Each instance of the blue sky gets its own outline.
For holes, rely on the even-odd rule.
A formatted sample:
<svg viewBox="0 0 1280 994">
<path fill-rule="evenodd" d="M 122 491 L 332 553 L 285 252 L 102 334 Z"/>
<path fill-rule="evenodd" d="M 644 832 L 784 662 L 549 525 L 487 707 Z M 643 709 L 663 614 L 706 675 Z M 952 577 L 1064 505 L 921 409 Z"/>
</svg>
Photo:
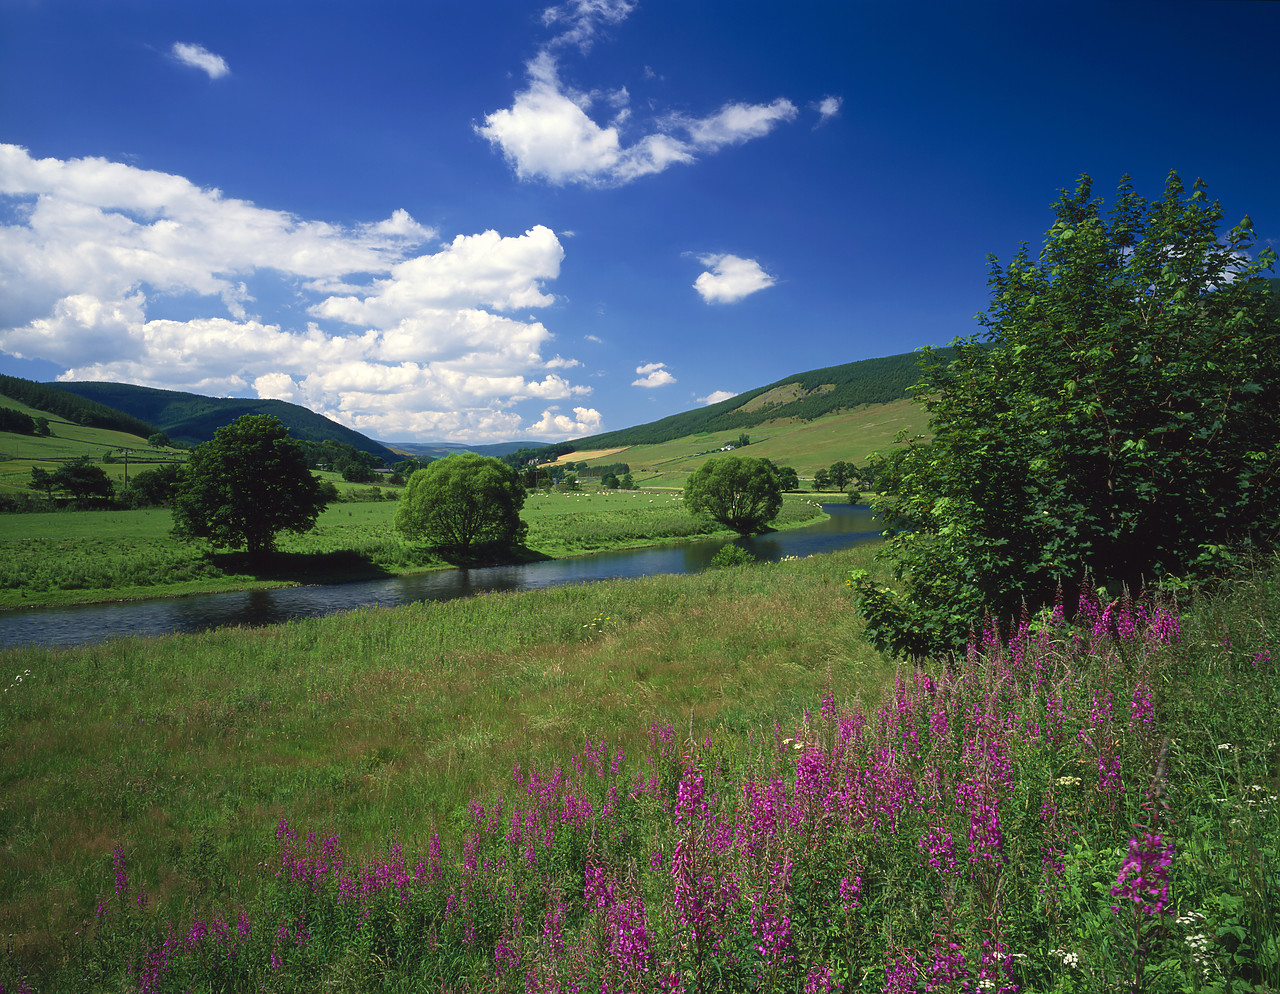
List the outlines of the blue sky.
<svg viewBox="0 0 1280 994">
<path fill-rule="evenodd" d="M 1087 171 L 1107 198 L 1127 172 L 1141 194 L 1158 198 L 1169 170 L 1205 179 L 1232 223 L 1250 213 L 1261 246 L 1280 245 L 1280 121 L 1275 94 L 1280 4 L 1239 2 L 933 3 L 570 0 L 554 5 L 484 0 L 344 3 L 304 0 L 0 0 L 0 372 L 31 378 L 115 380 L 217 395 L 282 397 L 385 441 L 561 439 L 649 422 L 804 370 L 911 350 L 978 330 L 972 316 L 986 308 L 988 252 L 1007 260 L 1024 240 L 1039 245 L 1058 192 Z"/>
</svg>

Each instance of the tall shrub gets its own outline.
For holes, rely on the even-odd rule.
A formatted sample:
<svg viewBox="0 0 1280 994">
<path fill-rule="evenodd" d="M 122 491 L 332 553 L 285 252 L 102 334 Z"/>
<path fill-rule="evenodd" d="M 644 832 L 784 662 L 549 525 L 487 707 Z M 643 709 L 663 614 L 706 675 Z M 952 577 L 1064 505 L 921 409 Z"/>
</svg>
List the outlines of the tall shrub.
<svg viewBox="0 0 1280 994">
<path fill-rule="evenodd" d="M 893 535 L 885 553 L 902 585 L 900 594 L 856 580 L 870 632 L 882 648 L 913 655 L 944 653 L 963 646 L 970 625 L 987 610 L 1009 618 L 1025 600 L 1046 602 L 1060 582 L 1070 585 L 1088 574 L 1116 589 L 1171 575 L 1199 577 L 1230 560 L 1241 548 L 1274 546 L 1280 523 L 1280 332 L 1261 272 L 1272 269 L 1277 255 L 1269 247 L 1251 262 L 1252 228 L 1248 217 L 1219 237 L 1223 212 L 1197 179 L 1189 196 L 1176 173 L 1170 173 L 1161 199 L 1148 203 L 1124 180 L 1109 215 L 1103 216 L 1087 175 L 1072 194 L 1063 190 L 1038 260 L 1023 245 L 1006 268 L 991 257 L 991 305 L 979 319 L 985 331 L 956 341 L 949 360 L 926 349 L 916 395 L 930 413 L 933 444 L 904 461 L 897 489 L 877 504 Z"/>
</svg>

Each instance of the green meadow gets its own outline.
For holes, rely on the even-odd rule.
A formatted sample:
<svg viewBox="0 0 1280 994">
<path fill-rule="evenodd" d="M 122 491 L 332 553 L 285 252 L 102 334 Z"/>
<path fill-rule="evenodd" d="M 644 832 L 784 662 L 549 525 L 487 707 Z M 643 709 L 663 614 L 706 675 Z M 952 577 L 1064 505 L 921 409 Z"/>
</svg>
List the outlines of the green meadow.
<svg viewBox="0 0 1280 994">
<path fill-rule="evenodd" d="M 802 478 L 811 478 L 815 471 L 842 460 L 862 464 L 872 452 L 888 448 L 901 431 L 910 435 L 927 434 L 927 417 L 920 405 L 904 400 L 830 414 L 806 422 L 794 419 L 768 422 L 747 431 L 752 443 L 742 454 L 771 459 L 776 465 L 794 467 Z M 740 429 L 691 435 L 663 443 L 604 450 L 599 453 L 577 452 L 561 457 L 560 462 L 628 463 L 638 486 L 682 487 L 687 476 L 723 445 L 736 443 Z"/>
<path fill-rule="evenodd" d="M 393 528 L 395 500 L 371 501 L 344 500 L 327 507 L 311 531 L 299 535 L 284 533 L 279 537 L 279 556 L 265 569 L 251 569 L 243 554 L 214 552 L 169 538 L 173 520 L 166 509 L 71 511 L 0 515 L 0 608 L 184 594 L 221 589 L 241 589 L 307 582 L 323 582 L 447 567 L 447 563 L 402 538 Z M 633 548 L 681 539 L 732 534 L 685 511 L 676 492 L 586 490 L 530 494 L 521 516 L 530 524 L 526 548 L 528 556 L 560 558 L 611 548 Z M 776 528 L 799 527 L 823 514 L 813 499 L 804 495 L 788 495 Z M 347 486 L 356 495 L 371 488 Z"/>
<path fill-rule="evenodd" d="M 1280 701 L 1273 641 L 1280 619 L 1280 564 L 1272 561 L 1188 601 L 1090 602 L 1070 626 L 1045 618 L 1003 640 L 988 633 L 950 664 L 895 665 L 866 645 L 844 575 L 874 565 L 874 547 L 796 561 L 358 612 L 266 628 L 1 653 L 0 929 L 8 939 L 0 974 L 5 991 L 1033 991 L 1268 992 L 1280 985 L 1280 753 L 1274 734 Z"/>
<path fill-rule="evenodd" d="M 148 914 L 162 916 L 208 902 L 240 901 L 261 883 L 262 847 L 281 817 L 340 830 L 346 844 L 371 853 L 390 836 L 424 842 L 433 830 L 456 839 L 466 831 L 468 800 L 507 781 L 514 763 L 529 768 L 554 762 L 588 735 L 639 751 L 651 720 L 676 721 L 687 732 L 737 736 L 793 716 L 834 680 L 851 697 L 877 695 L 892 669 L 857 637 L 841 572 L 870 561 L 866 550 L 754 568 L 580 586 L 352 613 L 254 630 L 228 630 L 147 640 L 122 639 L 79 649 L 18 649 L 0 653 L 5 685 L 23 675 L 0 702 L 0 738 L 5 756 L 0 824 L 0 931 L 13 934 L 12 963 L 43 970 L 68 955 L 70 936 L 90 929 L 113 849 L 122 845 L 149 895 Z"/>
</svg>

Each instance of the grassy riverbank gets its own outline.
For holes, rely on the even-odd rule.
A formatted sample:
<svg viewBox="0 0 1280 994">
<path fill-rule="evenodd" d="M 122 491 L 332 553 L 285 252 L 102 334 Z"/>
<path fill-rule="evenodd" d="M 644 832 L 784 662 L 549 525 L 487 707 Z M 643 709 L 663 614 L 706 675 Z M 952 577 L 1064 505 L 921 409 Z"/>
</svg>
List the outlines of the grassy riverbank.
<svg viewBox="0 0 1280 994">
<path fill-rule="evenodd" d="M 1090 607 L 1073 627 L 1047 622 L 1005 644 L 991 637 L 954 665 L 896 669 L 864 645 L 841 576 L 870 562 L 870 548 L 800 561 L 355 613 L 265 629 L 3 653 L 2 745 L 4 751 L 0 931 L 14 934 L 0 972 L 6 990 L 34 990 L 647 991 L 1015 990 L 1274 991 L 1280 984 L 1280 754 L 1275 735 L 1280 689 L 1273 643 L 1280 621 L 1280 570 L 1273 564 L 1183 608 Z"/>
<path fill-rule="evenodd" d="M 351 853 L 375 853 L 391 834 L 417 846 L 434 831 L 456 842 L 467 832 L 469 800 L 509 781 L 512 767 L 550 768 L 590 736 L 639 755 L 648 739 L 648 721 L 674 721 L 701 734 L 737 736 L 791 717 L 833 680 L 850 696 L 877 694 L 889 671 L 851 625 L 841 571 L 870 560 L 866 551 L 685 577 L 658 577 L 347 614 L 257 630 L 119 641 L 73 650 L 24 649 L 0 653 L 5 675 L 30 673 L 3 695 L 0 737 L 6 761 L 0 823 L 0 931 L 16 935 L 15 963 L 56 963 L 74 932 L 89 930 L 113 848 L 124 847 L 136 884 L 149 892 L 148 915 L 168 915 L 196 904 L 245 899 L 261 885 L 262 846 L 280 818 L 339 830 Z"/>
<path fill-rule="evenodd" d="M 314 529 L 302 535 L 282 534 L 278 542 L 281 555 L 265 570 L 252 569 L 242 554 L 216 553 L 168 537 L 173 521 L 168 510 L 87 511 L 0 515 L 0 609 L 40 605 L 57 605 L 344 580 L 448 567 L 447 563 L 397 535 L 392 526 L 395 501 L 338 502 L 323 511 Z M 676 491 L 597 491 L 530 495 L 522 515 L 530 525 L 527 546 L 530 554 L 558 558 L 613 548 L 631 548 L 688 538 L 733 534 L 685 512 Z M 798 527 L 822 515 L 814 497 L 787 495 L 777 528 Z"/>
</svg>

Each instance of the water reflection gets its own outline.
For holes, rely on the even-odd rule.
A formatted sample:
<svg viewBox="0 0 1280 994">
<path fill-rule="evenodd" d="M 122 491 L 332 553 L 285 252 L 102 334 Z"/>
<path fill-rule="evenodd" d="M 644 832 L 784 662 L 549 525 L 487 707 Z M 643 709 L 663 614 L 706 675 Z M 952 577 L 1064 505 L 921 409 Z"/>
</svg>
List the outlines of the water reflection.
<svg viewBox="0 0 1280 994">
<path fill-rule="evenodd" d="M 115 635 L 158 635 L 239 625 L 259 626 L 368 606 L 393 606 L 428 600 L 449 600 L 485 592 L 526 590 L 605 579 L 699 572 L 707 567 L 715 553 L 727 544 L 740 545 L 762 562 L 834 551 L 880 535 L 869 508 L 861 505 L 823 504 L 831 518 L 804 528 L 747 538 L 702 540 L 655 548 L 606 552 L 584 557 L 505 566 L 453 570 L 351 583 L 198 595 L 191 597 L 0 613 L 0 648 L 33 643 L 68 645 L 101 641 Z"/>
</svg>

